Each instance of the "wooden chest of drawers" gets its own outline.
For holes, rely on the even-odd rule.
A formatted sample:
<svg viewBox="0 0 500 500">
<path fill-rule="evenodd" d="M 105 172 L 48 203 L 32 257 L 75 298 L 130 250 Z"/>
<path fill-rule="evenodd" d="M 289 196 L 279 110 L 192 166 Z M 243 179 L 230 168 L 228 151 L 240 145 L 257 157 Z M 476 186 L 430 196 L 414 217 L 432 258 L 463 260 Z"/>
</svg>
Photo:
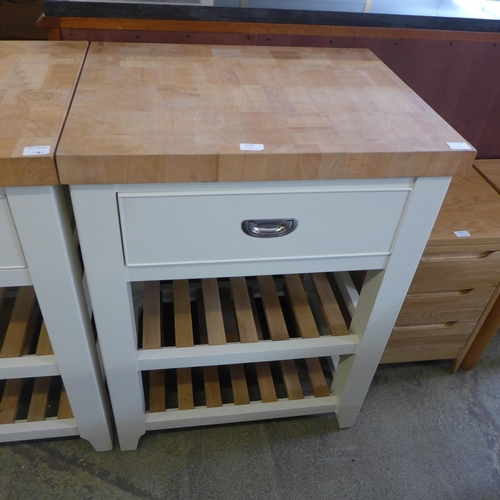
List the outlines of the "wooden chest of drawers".
<svg viewBox="0 0 500 500">
<path fill-rule="evenodd" d="M 454 359 L 457 367 L 484 321 L 500 290 L 500 197 L 477 172 L 473 171 L 468 177 L 453 179 L 440 212 L 381 361 L 383 363 L 404 362 L 439 359 Z"/>
</svg>

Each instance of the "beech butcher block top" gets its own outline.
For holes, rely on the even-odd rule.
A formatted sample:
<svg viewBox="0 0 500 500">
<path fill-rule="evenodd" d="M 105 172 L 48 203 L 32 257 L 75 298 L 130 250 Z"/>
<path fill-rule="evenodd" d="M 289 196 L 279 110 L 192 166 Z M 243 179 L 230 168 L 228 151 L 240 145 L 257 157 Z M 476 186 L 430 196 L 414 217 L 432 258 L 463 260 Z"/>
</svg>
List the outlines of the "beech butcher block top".
<svg viewBox="0 0 500 500">
<path fill-rule="evenodd" d="M 59 183 L 54 158 L 55 150 L 88 46 L 88 42 L 30 41 L 0 41 L 0 185 L 5 187 L 27 185 L 53 185 Z"/>
<path fill-rule="evenodd" d="M 464 175 L 469 172 L 476 151 L 376 57 L 369 50 L 269 47 L 102 43 L 92 42 L 56 156 L 61 183 L 70 184 L 146 183 L 167 182 L 293 180 L 306 179 L 403 177 Z"/>
<path fill-rule="evenodd" d="M 490 244 L 500 244 L 500 196 L 476 170 L 472 169 L 468 177 L 455 177 L 452 181 L 442 205 L 427 245 L 428 246 Z M 479 161 L 474 164 L 479 166 L 485 162 Z"/>
</svg>

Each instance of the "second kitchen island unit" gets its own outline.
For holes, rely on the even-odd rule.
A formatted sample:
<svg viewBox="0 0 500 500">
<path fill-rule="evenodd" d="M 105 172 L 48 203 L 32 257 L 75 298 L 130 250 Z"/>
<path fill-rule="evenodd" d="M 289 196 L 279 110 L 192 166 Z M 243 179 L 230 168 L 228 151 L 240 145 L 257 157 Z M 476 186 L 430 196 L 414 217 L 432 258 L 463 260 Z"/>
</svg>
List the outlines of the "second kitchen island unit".
<svg viewBox="0 0 500 500">
<path fill-rule="evenodd" d="M 329 412 L 335 412 L 341 428 L 354 424 L 452 176 L 468 174 L 476 152 L 368 50 L 92 43 L 57 152 L 60 182 L 69 183 L 121 449 L 133 449 L 146 430 Z M 347 271 L 368 270 L 367 279 L 358 297 L 349 286 Z M 344 315 L 336 298 L 347 298 Z"/>
</svg>

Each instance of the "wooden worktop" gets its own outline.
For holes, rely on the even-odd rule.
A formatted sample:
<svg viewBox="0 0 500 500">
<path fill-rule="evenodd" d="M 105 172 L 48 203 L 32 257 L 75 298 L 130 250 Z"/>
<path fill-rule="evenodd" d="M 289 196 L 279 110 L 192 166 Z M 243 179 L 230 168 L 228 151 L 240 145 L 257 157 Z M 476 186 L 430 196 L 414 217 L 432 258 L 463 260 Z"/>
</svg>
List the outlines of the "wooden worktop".
<svg viewBox="0 0 500 500">
<path fill-rule="evenodd" d="M 455 177 L 451 183 L 428 242 L 427 247 L 449 245 L 500 244 L 500 219 L 498 215 L 500 211 L 500 196 L 483 178 L 474 168 L 467 177 Z M 476 161 L 475 165 L 486 165 L 488 161 Z M 461 231 L 466 231 L 471 236 L 463 236 Z"/>
<path fill-rule="evenodd" d="M 59 183 L 54 157 L 56 147 L 85 55 L 88 46 L 88 42 L 0 41 L 0 185 L 5 187 L 25 185 L 53 185 Z M 42 154 L 37 151 L 23 149 L 25 148 L 43 146 Z"/>
<path fill-rule="evenodd" d="M 463 139 L 368 50 L 233 46 L 99 43 L 92 42 L 56 156 L 61 183 L 71 184 L 271 180 L 294 179 L 365 178 L 463 175 L 468 172 L 475 156 L 475 150 L 453 150 L 447 143 L 465 143 Z M 241 150 L 241 144 L 263 144 L 262 151 Z"/>
</svg>

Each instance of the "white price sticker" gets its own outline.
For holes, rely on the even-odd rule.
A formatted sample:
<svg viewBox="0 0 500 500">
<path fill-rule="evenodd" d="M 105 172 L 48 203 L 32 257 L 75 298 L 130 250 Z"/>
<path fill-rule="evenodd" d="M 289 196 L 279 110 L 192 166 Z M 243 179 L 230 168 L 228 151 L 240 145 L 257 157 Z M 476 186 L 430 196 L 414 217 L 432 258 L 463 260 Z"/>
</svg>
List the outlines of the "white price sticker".
<svg viewBox="0 0 500 500">
<path fill-rule="evenodd" d="M 454 233 L 457 237 L 461 238 L 462 237 L 471 237 L 471 235 L 468 231 L 464 230 L 460 231 L 454 231 Z"/>
<path fill-rule="evenodd" d="M 463 142 L 447 142 L 448 145 L 451 149 L 456 150 L 470 150 L 472 149 L 467 143 Z"/>
<path fill-rule="evenodd" d="M 49 154 L 50 152 L 50 146 L 32 146 L 28 147 L 23 148 L 23 156 L 33 156 Z"/>
<path fill-rule="evenodd" d="M 262 144 L 256 144 L 240 143 L 240 150 L 245 151 L 260 151 L 264 150 L 264 145 Z"/>
</svg>

